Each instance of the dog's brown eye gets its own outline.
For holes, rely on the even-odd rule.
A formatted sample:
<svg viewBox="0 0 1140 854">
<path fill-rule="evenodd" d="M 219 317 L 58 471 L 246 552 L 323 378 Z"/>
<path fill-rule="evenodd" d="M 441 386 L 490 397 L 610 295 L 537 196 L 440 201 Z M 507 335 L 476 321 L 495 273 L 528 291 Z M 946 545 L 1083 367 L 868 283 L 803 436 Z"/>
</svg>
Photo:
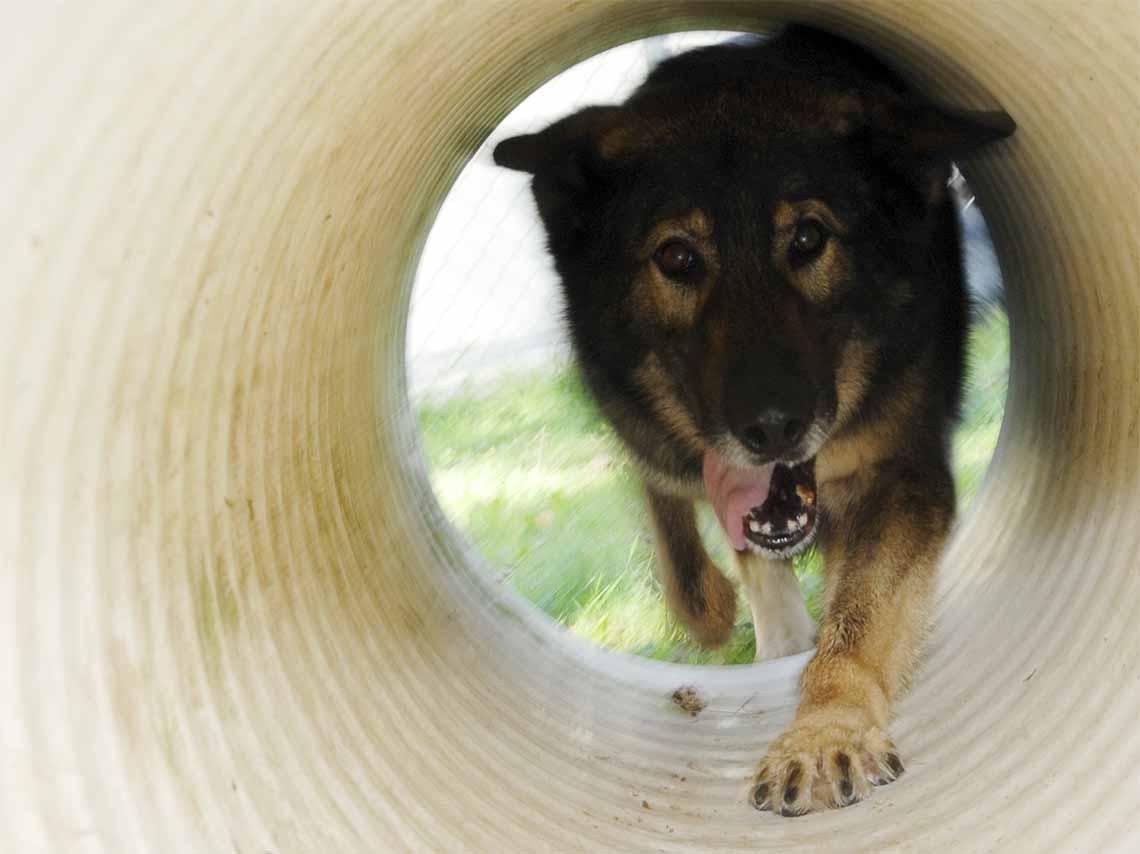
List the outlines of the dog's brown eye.
<svg viewBox="0 0 1140 854">
<path fill-rule="evenodd" d="M 696 271 L 699 259 L 697 253 L 681 240 L 670 240 L 657 249 L 654 257 L 657 265 L 664 274 L 672 278 L 684 279 L 692 276 Z"/>
<path fill-rule="evenodd" d="M 813 219 L 804 219 L 799 222 L 794 232 L 791 245 L 794 254 L 798 260 L 806 260 L 819 252 L 826 242 L 827 236 L 821 224 Z"/>
</svg>

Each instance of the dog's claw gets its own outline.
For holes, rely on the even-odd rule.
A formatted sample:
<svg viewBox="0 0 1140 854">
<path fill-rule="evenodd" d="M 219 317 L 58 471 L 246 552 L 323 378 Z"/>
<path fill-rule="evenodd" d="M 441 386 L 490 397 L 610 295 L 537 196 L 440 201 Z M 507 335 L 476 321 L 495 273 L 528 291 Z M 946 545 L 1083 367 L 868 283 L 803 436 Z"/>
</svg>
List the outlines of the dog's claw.
<svg viewBox="0 0 1140 854">
<path fill-rule="evenodd" d="M 796 762 L 792 762 L 789 768 L 784 787 L 783 800 L 785 805 L 785 809 L 792 806 L 797 800 L 799 793 L 799 789 L 798 785 L 802 771 L 801 766 Z"/>
<path fill-rule="evenodd" d="M 755 787 L 752 793 L 752 804 L 757 810 L 768 811 L 772 808 L 769 802 L 769 787 L 767 783 L 762 783 Z"/>
<path fill-rule="evenodd" d="M 836 765 L 840 772 L 839 789 L 840 793 L 839 806 L 847 806 L 855 802 L 857 799 L 854 794 L 854 786 L 851 776 L 851 762 L 849 756 L 845 753 L 841 752 L 836 755 L 835 759 Z"/>
<path fill-rule="evenodd" d="M 887 755 L 887 764 L 896 779 L 906 771 L 897 754 L 892 753 Z"/>
</svg>

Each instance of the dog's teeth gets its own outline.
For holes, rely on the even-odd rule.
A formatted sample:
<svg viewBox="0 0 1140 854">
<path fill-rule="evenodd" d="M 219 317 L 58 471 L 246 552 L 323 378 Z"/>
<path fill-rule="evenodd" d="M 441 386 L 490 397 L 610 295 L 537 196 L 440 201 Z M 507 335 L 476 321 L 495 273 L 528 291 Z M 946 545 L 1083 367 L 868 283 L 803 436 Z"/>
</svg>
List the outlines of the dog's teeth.
<svg viewBox="0 0 1140 854">
<path fill-rule="evenodd" d="M 785 523 L 785 529 L 789 531 L 796 530 L 798 526 L 795 519 L 789 517 Z"/>
<path fill-rule="evenodd" d="M 749 530 L 754 533 L 758 533 L 760 530 L 760 525 L 758 521 L 754 520 L 749 520 Z"/>
<path fill-rule="evenodd" d="M 764 522 L 760 529 L 761 533 L 767 535 L 771 535 L 773 532 L 773 526 L 771 522 Z"/>
<path fill-rule="evenodd" d="M 802 527 L 807 525 L 808 521 L 808 517 L 806 513 L 797 516 L 797 520 L 798 524 Z"/>
</svg>

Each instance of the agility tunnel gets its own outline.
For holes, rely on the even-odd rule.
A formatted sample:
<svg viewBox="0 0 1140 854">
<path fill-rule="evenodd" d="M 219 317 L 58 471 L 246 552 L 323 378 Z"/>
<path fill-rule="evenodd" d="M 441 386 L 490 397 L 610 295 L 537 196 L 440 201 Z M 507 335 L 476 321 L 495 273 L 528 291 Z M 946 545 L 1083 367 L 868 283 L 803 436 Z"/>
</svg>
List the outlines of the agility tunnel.
<svg viewBox="0 0 1140 854">
<path fill-rule="evenodd" d="M 9 7 L 1 33 L 2 491 L 0 587 L 0 850 L 7 852 L 748 851 L 1135 851 L 1140 845 L 1140 258 L 1140 16 L 1133 2 L 890 3 L 500 2 L 251 3 L 101 2 Z M 403 339 L 417 255 L 449 183 L 496 122 L 541 82 L 589 54 L 644 35 L 687 29 L 765 29 L 791 18 L 823 26 L 873 47 L 944 103 L 1008 110 L 1020 126 L 1012 141 L 966 167 L 987 215 L 1007 284 L 1013 358 L 1007 414 L 994 462 L 946 557 L 928 663 L 892 728 L 909 773 L 850 809 L 788 820 L 750 809 L 743 785 L 767 743 L 791 717 L 801 657 L 736 668 L 683 668 L 597 651 L 556 628 L 489 578 L 439 510 L 423 467 L 406 393 Z M 694 718 L 669 700 L 682 684 L 696 685 L 708 705 Z"/>
</svg>

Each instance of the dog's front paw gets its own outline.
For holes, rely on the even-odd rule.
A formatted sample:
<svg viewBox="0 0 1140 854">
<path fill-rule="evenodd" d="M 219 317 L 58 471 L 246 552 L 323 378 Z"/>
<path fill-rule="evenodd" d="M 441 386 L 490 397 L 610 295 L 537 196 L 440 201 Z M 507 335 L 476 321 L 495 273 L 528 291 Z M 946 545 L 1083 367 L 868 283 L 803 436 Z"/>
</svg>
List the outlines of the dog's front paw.
<svg viewBox="0 0 1140 854">
<path fill-rule="evenodd" d="M 904 769 L 893 743 L 863 710 L 850 707 L 823 707 L 801 714 L 789 728 L 771 744 L 754 777 L 750 789 L 751 802 L 757 809 L 774 811 L 786 816 L 798 816 L 814 810 L 848 806 L 868 796 L 873 787 L 891 782 L 903 773 Z"/>
</svg>

